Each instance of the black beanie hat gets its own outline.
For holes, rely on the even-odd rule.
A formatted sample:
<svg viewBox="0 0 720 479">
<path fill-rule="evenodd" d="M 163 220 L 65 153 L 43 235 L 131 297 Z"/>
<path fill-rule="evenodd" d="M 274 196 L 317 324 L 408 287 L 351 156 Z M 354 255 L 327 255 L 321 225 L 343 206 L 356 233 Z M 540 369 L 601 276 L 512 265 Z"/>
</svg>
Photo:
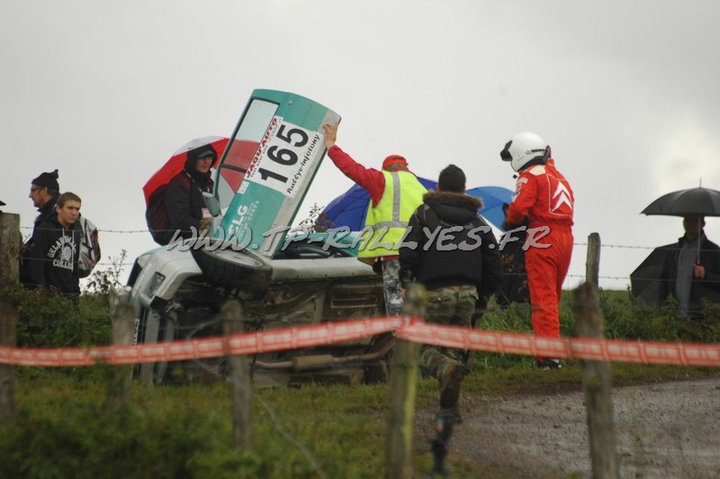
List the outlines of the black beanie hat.
<svg viewBox="0 0 720 479">
<path fill-rule="evenodd" d="M 59 184 L 57 180 L 59 175 L 57 169 L 50 173 L 46 172 L 41 173 L 38 177 L 32 180 L 32 184 L 34 184 L 41 187 L 45 187 L 51 192 L 59 193 Z"/>
<path fill-rule="evenodd" d="M 453 164 L 450 164 L 440 172 L 438 180 L 438 188 L 444 191 L 457 192 L 464 192 L 466 184 L 466 177 L 462 169 Z"/>
</svg>

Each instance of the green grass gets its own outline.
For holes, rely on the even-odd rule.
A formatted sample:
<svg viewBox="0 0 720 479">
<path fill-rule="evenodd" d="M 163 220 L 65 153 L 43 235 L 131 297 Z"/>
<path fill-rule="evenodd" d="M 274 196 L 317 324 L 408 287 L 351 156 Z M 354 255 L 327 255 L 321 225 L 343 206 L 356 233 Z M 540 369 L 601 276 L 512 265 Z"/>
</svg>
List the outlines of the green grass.
<svg viewBox="0 0 720 479">
<path fill-rule="evenodd" d="M 45 380 L 22 380 L 17 387 L 17 424 L 4 429 L 0 438 L 0 472 L 3 477 L 83 478 L 125 477 L 129 478 L 322 477 L 371 478 L 382 475 L 387 394 L 382 386 L 307 386 L 300 389 L 271 389 L 256 391 L 253 403 L 253 446 L 242 454 L 232 447 L 228 385 L 220 381 L 214 385 L 148 388 L 135 385 L 130 405 L 112 416 L 103 410 L 105 391 L 94 381 L 56 378 Z"/>
<path fill-rule="evenodd" d="M 16 385 L 17 420 L 15 425 L 0 429 L 0 477 L 51 478 L 226 478 L 234 477 L 261 478 L 374 478 L 383 476 L 388 396 L 387 385 L 336 386 L 308 385 L 301 387 L 254 390 L 252 448 L 240 453 L 232 447 L 231 412 L 229 386 L 223 382 L 201 385 L 147 387 L 134 383 L 130 404 L 115 414 L 108 414 L 103 407 L 106 391 L 98 379 L 106 372 L 101 370 L 88 378 L 66 377 L 57 374 L 43 378 L 21 378 Z M 463 396 L 487 399 L 517 395 L 555 393 L 580 389 L 581 363 L 572 360 L 565 368 L 551 373 L 523 365 L 494 369 L 478 365 L 463 383 Z M 616 384 L 700 377 L 717 374 L 713 369 L 614 364 L 613 371 Z M 437 399 L 437 388 L 435 380 L 420 380 L 416 408 L 432 415 Z M 432 459 L 424 437 L 416 430 L 416 466 L 418 471 L 429 471 Z M 452 456 L 448 465 L 459 474 L 478 468 Z"/>
</svg>

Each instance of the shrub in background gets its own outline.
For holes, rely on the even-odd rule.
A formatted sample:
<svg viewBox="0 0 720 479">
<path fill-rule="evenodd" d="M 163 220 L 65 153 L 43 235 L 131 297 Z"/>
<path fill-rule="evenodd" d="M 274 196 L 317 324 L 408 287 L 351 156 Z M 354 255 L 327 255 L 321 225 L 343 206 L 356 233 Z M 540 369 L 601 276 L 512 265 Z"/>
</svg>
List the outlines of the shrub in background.
<svg viewBox="0 0 720 479">
<path fill-rule="evenodd" d="M 102 345 L 109 344 L 111 335 L 110 313 L 107 304 L 107 295 L 82 295 L 77 302 L 52 291 L 42 289 L 28 290 L 18 285 L 7 285 L 0 288 L 0 299 L 16 307 L 17 311 L 17 337 L 18 347 L 68 347 Z"/>
</svg>

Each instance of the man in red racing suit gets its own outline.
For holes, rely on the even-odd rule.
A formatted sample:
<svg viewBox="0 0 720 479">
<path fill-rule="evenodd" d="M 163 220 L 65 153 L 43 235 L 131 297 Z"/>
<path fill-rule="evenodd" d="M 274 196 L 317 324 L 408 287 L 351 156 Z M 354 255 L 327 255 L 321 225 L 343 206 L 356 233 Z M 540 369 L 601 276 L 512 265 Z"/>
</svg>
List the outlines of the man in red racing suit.
<svg viewBox="0 0 720 479">
<path fill-rule="evenodd" d="M 553 160 L 550 156 L 550 147 L 538 136 L 531 133 L 521 133 L 512 139 L 500 155 L 503 160 L 512 162 L 513 168 L 520 173 L 516 183 L 516 191 L 507 211 L 506 224 L 510 229 L 522 223 L 526 215 L 529 220 L 528 238 L 537 238 L 537 244 L 529 244 L 525 254 L 525 258 L 532 309 L 532 323 L 535 336 L 560 337 L 559 308 L 563 282 L 568 271 L 573 245 L 572 227 L 573 223 L 574 197 L 570 184 L 556 168 Z M 559 359 L 537 357 L 538 367 L 552 368 L 560 367 Z"/>
</svg>

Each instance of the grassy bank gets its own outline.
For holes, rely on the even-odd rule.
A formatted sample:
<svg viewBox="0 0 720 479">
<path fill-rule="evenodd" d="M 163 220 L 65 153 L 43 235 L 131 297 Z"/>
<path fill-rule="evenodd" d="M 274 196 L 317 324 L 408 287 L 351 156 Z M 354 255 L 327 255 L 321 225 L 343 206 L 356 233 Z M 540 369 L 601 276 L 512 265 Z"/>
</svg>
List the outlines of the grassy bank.
<svg viewBox="0 0 720 479">
<path fill-rule="evenodd" d="M 99 370 L 90 378 L 65 377 L 57 371 L 43 378 L 21 379 L 16 386 L 17 422 L 0 433 L 0 477 L 49 478 L 320 478 L 377 478 L 384 474 L 384 447 L 388 398 L 386 386 L 330 386 L 308 385 L 298 389 L 277 388 L 255 391 L 253 405 L 253 447 L 243 454 L 233 449 L 232 442 L 230 396 L 228 385 L 221 381 L 204 385 L 145 387 L 134 383 L 130 405 L 112 416 L 104 411 L 105 389 L 100 379 L 105 371 Z M 500 369 L 475 368 L 464 384 L 464 397 L 490 399 L 512 395 L 552 393 L 580 389 L 580 365 L 572 361 L 566 368 L 551 373 L 524 366 Z M 718 372 L 706 369 L 616 364 L 613 369 L 617 384 L 708 376 Z M 421 379 L 416 408 L 432 413 L 437 400 L 435 382 Z M 429 471 L 432 460 L 424 432 L 416 431 L 417 470 Z M 450 465 L 455 471 L 468 471 L 478 466 L 464 463 L 460 458 L 451 458 Z M 466 416 L 473 415 L 473 410 L 464 410 Z"/>
<path fill-rule="evenodd" d="M 388 397 L 386 386 L 333 386 L 307 385 L 298 389 L 280 388 L 255 391 L 253 403 L 253 446 L 241 454 L 232 447 L 231 412 L 228 384 L 220 380 L 205 384 L 148 387 L 135 383 L 129 405 L 113 415 L 104 410 L 106 367 L 59 369 L 17 368 L 16 399 L 17 423 L 0 429 L 0 477 L 6 478 L 289 478 L 378 478 L 384 474 L 384 451 Z M 108 343 L 109 326 L 106 297 L 85 295 L 79 305 L 71 305 L 61 298 L 38 299 L 15 292 L 22 316 L 17 332 L 24 345 L 77 346 Z M 477 353 L 473 369 L 463 385 L 464 398 L 491 399 L 516 395 L 553 393 L 580 389 L 580 363 L 572 360 L 560 371 L 543 371 L 533 368 L 531 359 L 521 356 Z M 652 312 L 622 291 L 602 293 L 601 301 L 608 337 L 656 340 L 718 342 L 717 321 L 690 323 L 679 318 L 673 308 Z M 719 374 L 716 369 L 613 364 L 615 385 L 698 377 Z M 530 333 L 529 309 L 519 304 L 506 310 L 487 313 L 478 327 Z M 419 423 L 416 429 L 416 470 L 429 471 L 432 460 L 427 442 L 429 425 Z M 420 380 L 417 409 L 431 415 L 437 403 L 437 387 L 433 380 Z M 561 309 L 563 334 L 570 335 L 575 326 L 569 293 Z M 461 477 L 463 471 L 477 470 L 478 465 L 465 463 L 459 458 L 450 458 L 450 466 Z"/>
</svg>

